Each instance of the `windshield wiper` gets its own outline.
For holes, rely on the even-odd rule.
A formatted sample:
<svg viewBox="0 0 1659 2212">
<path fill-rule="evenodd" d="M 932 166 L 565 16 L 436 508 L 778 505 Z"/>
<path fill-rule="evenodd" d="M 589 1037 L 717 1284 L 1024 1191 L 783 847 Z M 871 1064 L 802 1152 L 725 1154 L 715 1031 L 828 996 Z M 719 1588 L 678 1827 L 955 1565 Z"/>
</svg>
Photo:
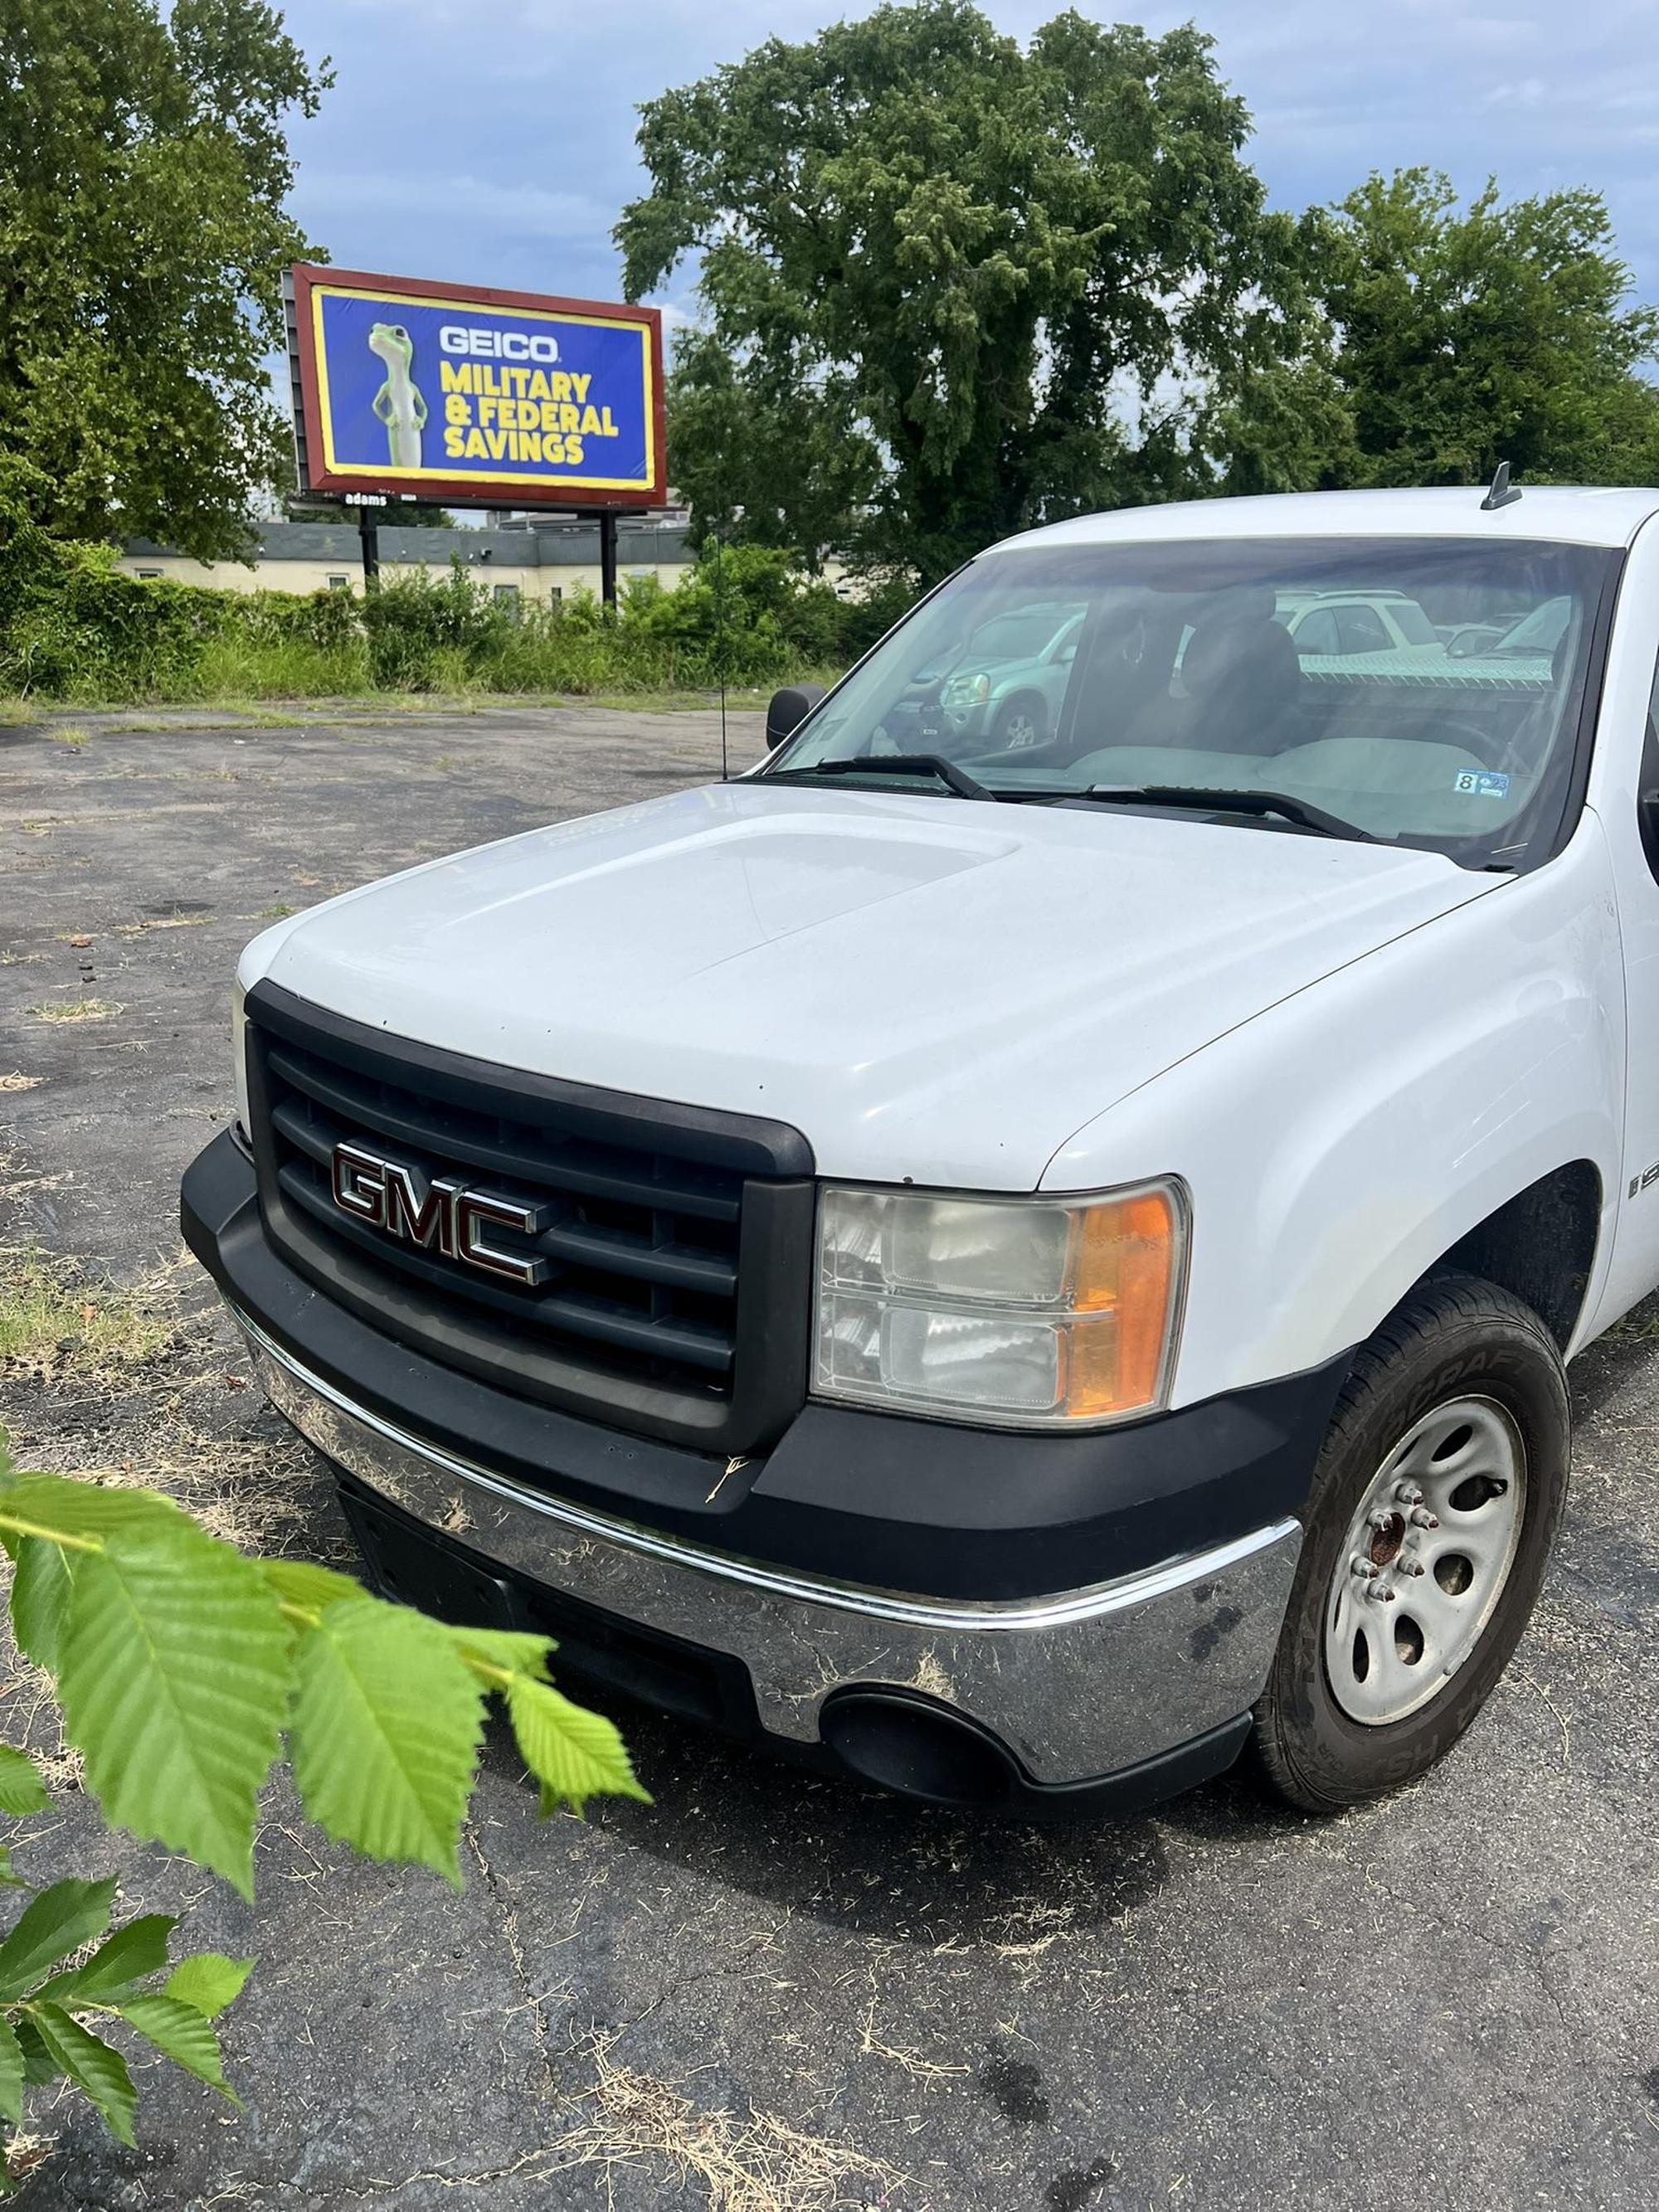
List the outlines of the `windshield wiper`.
<svg viewBox="0 0 1659 2212">
<path fill-rule="evenodd" d="M 859 757 L 823 761 L 802 769 L 777 771 L 773 780 L 786 781 L 821 775 L 931 775 L 957 796 L 971 800 L 995 801 L 1000 795 L 980 783 L 949 760 L 932 753 Z"/>
<path fill-rule="evenodd" d="M 1137 804 L 1262 816 L 1273 814 L 1319 835 L 1366 842 L 1386 842 L 1360 826 L 1301 799 L 1258 788 L 1210 789 L 1154 785 L 1137 787 L 1092 786 L 1073 795 L 1079 798 L 1107 803 Z"/>
</svg>

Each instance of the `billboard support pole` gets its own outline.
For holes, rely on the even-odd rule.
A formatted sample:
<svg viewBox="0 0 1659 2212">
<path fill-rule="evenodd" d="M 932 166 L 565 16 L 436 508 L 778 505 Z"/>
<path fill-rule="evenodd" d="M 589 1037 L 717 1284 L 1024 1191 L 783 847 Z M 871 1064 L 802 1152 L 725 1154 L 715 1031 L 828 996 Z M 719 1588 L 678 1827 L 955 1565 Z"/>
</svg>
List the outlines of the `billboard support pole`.
<svg viewBox="0 0 1659 2212">
<path fill-rule="evenodd" d="M 366 594 L 378 591 L 380 585 L 380 559 L 378 526 L 379 510 L 370 506 L 362 506 L 357 509 L 360 534 L 364 589 Z"/>
<path fill-rule="evenodd" d="M 601 566 L 601 597 L 605 606 L 614 609 L 617 603 L 617 517 L 615 510 L 605 510 L 599 516 Z"/>
</svg>

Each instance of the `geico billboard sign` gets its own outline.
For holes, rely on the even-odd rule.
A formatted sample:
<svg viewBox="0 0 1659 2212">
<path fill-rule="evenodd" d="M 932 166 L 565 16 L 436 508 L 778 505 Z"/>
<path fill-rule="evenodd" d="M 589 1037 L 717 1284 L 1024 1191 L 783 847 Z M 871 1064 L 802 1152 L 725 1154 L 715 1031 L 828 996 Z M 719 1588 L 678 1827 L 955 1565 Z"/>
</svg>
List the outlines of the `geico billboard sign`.
<svg viewBox="0 0 1659 2212">
<path fill-rule="evenodd" d="M 560 356 L 557 341 L 550 335 L 447 324 L 440 328 L 439 341 L 442 353 L 515 362 L 556 362 Z"/>
</svg>

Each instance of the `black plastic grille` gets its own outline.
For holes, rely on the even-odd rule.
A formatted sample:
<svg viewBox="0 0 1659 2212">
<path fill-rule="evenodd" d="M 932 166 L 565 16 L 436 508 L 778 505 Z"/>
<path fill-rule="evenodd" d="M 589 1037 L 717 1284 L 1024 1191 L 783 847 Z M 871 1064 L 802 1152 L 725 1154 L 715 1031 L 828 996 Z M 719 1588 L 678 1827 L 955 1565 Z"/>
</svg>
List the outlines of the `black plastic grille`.
<svg viewBox="0 0 1659 2212">
<path fill-rule="evenodd" d="M 757 1285 L 775 1322 L 780 1261 L 799 1267 L 799 1317 L 804 1347 L 806 1294 L 801 1231 L 810 1233 L 810 1184 L 755 1175 L 748 1161 L 721 1158 L 719 1130 L 653 1126 L 649 1101 L 626 1099 L 620 1112 L 584 1103 L 609 1097 L 504 1075 L 495 1084 L 432 1064 L 446 1057 L 375 1039 L 308 1033 L 301 1020 L 249 1004 L 256 1147 L 268 1233 L 331 1292 L 407 1340 L 513 1388 L 659 1433 L 689 1433 L 710 1442 L 750 1441 L 778 1407 L 778 1334 L 772 1324 L 747 1333 L 775 1370 L 739 1394 L 745 1280 L 750 1261 L 773 1281 Z M 331 1164 L 343 1141 L 408 1172 L 417 1193 L 442 1180 L 534 1209 L 535 1229 L 491 1223 L 488 1242 L 498 1250 L 539 1264 L 531 1284 L 459 1258 L 435 1234 L 424 1244 L 343 1211 L 335 1197 Z"/>
</svg>

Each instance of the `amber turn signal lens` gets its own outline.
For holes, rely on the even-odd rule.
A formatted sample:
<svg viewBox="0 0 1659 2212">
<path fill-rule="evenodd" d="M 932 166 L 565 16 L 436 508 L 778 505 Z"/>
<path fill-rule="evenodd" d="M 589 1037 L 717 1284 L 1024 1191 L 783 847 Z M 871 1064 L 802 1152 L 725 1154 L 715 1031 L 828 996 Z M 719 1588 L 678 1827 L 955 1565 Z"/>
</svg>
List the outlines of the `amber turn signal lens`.
<svg viewBox="0 0 1659 2212">
<path fill-rule="evenodd" d="M 1072 1309 L 1079 1317 L 1071 1329 L 1065 1404 L 1068 1418 L 1096 1418 L 1154 1403 L 1170 1332 L 1171 1296 L 1178 1253 L 1178 1225 L 1171 1194 L 1158 1188 L 1095 1205 L 1079 1213 Z"/>
</svg>

